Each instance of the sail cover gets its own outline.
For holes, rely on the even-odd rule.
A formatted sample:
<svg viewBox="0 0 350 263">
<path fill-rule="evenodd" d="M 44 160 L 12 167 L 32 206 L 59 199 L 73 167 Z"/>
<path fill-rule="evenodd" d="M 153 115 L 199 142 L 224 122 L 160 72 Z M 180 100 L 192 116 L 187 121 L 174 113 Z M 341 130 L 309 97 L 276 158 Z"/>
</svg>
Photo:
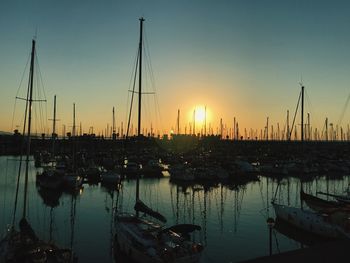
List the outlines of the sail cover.
<svg viewBox="0 0 350 263">
<path fill-rule="evenodd" d="M 167 221 L 165 217 L 161 214 L 160 213 L 155 211 L 150 208 L 145 204 L 142 201 L 138 200 L 133 208 L 137 211 L 145 213 L 165 223 Z"/>
</svg>

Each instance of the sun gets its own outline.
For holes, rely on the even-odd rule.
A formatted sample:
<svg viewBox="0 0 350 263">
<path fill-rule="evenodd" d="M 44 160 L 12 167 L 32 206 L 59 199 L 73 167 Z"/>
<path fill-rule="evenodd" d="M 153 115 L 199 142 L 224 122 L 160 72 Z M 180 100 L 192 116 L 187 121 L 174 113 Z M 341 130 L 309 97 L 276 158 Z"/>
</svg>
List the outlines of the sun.
<svg viewBox="0 0 350 263">
<path fill-rule="evenodd" d="M 206 112 L 204 107 L 196 107 L 195 110 L 195 121 L 198 122 L 204 122 L 206 117 Z"/>
</svg>

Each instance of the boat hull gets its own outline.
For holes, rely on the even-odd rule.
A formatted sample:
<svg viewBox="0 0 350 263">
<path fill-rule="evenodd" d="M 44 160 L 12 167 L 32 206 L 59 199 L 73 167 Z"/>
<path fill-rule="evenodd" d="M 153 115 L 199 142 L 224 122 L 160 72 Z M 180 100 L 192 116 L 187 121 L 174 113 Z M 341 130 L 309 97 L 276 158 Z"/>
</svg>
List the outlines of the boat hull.
<svg viewBox="0 0 350 263">
<path fill-rule="evenodd" d="M 340 227 L 331 223 L 327 221 L 329 216 L 323 215 L 309 211 L 294 207 L 286 206 L 274 203 L 273 204 L 274 209 L 277 218 L 286 222 L 301 230 L 317 235 L 328 238 L 339 238 L 344 236 Z"/>
<path fill-rule="evenodd" d="M 178 263 L 192 263 L 199 262 L 201 255 L 201 251 L 196 251 L 194 250 L 190 253 L 185 254 L 170 252 L 170 249 L 158 249 L 163 247 L 162 242 L 154 236 L 145 237 L 145 234 L 140 235 L 136 229 L 138 223 L 143 224 L 142 220 L 137 222 L 138 219 L 131 215 L 128 220 L 125 216 L 122 220 L 118 220 L 116 225 L 115 246 L 116 255 L 116 260 L 122 254 L 126 256 L 130 262 L 143 263 L 171 262 Z M 160 233 L 161 229 L 159 226 L 154 227 L 153 223 L 148 221 L 147 223 L 151 229 L 150 233 Z"/>
</svg>

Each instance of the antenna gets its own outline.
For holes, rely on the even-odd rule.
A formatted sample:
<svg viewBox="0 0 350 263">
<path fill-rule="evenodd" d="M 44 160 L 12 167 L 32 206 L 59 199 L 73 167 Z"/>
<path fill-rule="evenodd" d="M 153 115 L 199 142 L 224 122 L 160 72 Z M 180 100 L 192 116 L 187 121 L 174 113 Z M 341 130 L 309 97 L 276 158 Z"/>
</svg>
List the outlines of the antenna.
<svg viewBox="0 0 350 263">
<path fill-rule="evenodd" d="M 303 77 L 301 73 L 300 78 L 300 80 L 299 85 L 302 86 L 303 86 Z"/>
<path fill-rule="evenodd" d="M 34 40 L 38 39 L 37 38 L 37 32 L 38 30 L 36 25 L 35 31 L 35 35 L 33 37 Z"/>
</svg>

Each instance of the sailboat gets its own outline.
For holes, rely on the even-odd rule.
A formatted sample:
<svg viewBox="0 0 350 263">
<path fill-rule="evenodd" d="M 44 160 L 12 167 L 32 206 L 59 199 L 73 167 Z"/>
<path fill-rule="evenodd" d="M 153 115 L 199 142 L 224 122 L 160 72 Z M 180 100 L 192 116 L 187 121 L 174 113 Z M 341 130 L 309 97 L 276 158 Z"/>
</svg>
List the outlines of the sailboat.
<svg viewBox="0 0 350 263">
<path fill-rule="evenodd" d="M 36 179 L 39 186 L 44 189 L 54 190 L 58 191 L 61 187 L 63 183 L 63 178 L 59 173 L 59 172 L 56 168 L 55 142 L 56 136 L 57 136 L 55 132 L 56 122 L 56 94 L 54 97 L 54 108 L 53 121 L 52 142 L 52 147 L 51 158 L 52 156 L 51 166 L 45 166 L 42 173 L 38 173 Z"/>
<path fill-rule="evenodd" d="M 78 189 L 82 186 L 83 180 L 82 176 L 79 175 L 78 170 L 76 166 L 76 136 L 75 115 L 75 103 L 73 103 L 73 119 L 72 140 L 72 164 L 70 168 L 71 169 L 66 170 L 64 175 L 63 178 L 63 183 L 65 187 L 69 190 L 74 190 Z"/>
<path fill-rule="evenodd" d="M 332 217 L 330 213 L 325 213 L 318 211 L 307 210 L 302 207 L 296 207 L 283 205 L 278 203 L 275 197 L 272 201 L 272 205 L 275 211 L 277 220 L 281 220 L 305 232 L 327 238 L 350 238 L 350 221 L 343 217 L 339 219 Z M 301 201 L 306 200 L 311 207 L 317 210 L 322 208 L 326 210 L 330 211 L 330 203 L 316 197 L 303 193 L 302 184 L 300 193 Z M 304 110 L 304 87 L 302 84 L 299 100 L 301 97 L 301 141 L 303 144 L 304 136 L 304 132 L 303 128 L 304 124 L 303 120 Z M 276 193 L 277 195 L 278 188 L 277 186 Z"/>
<path fill-rule="evenodd" d="M 350 215 L 350 204 L 344 202 L 336 201 L 332 201 L 326 200 L 304 192 L 302 189 L 300 192 L 300 199 L 306 203 L 311 209 L 317 212 L 326 213 L 328 214 L 338 212 L 342 212 L 349 213 Z"/>
<path fill-rule="evenodd" d="M 188 224 L 181 224 L 166 228 L 164 225 L 166 218 L 158 212 L 153 210 L 144 204 L 140 199 L 139 195 L 140 185 L 139 181 L 140 173 L 136 177 L 136 199 L 134 208 L 136 212 L 135 214 L 121 213 L 117 213 L 116 220 L 115 250 L 127 255 L 129 261 L 142 262 L 198 262 L 202 254 L 203 246 L 199 243 L 191 241 L 188 237 L 190 233 L 196 230 L 200 230 L 200 226 Z M 140 139 L 141 123 L 141 106 L 142 84 L 142 38 L 144 18 L 140 18 L 140 37 L 138 54 L 139 78 L 139 89 L 138 93 L 139 97 L 138 124 L 138 136 Z M 144 216 L 140 216 L 140 213 L 144 213 Z M 149 219 L 145 216 L 152 217 Z"/>
<path fill-rule="evenodd" d="M 38 238 L 30 224 L 27 217 L 28 193 L 28 177 L 31 147 L 31 130 L 33 93 L 33 77 L 34 73 L 35 45 L 36 42 L 33 38 L 32 44 L 29 80 L 27 93 L 24 125 L 23 132 L 27 129 L 26 140 L 25 174 L 24 181 L 23 209 L 22 213 L 22 217 L 19 222 L 19 230 L 15 229 L 17 202 L 22 157 L 20 158 L 19 171 L 18 175 L 16 197 L 12 222 L 4 237 L 0 242 L 0 262 L 70 262 L 71 256 L 70 250 L 64 249 L 59 249 L 56 245 L 42 241 Z"/>
</svg>

